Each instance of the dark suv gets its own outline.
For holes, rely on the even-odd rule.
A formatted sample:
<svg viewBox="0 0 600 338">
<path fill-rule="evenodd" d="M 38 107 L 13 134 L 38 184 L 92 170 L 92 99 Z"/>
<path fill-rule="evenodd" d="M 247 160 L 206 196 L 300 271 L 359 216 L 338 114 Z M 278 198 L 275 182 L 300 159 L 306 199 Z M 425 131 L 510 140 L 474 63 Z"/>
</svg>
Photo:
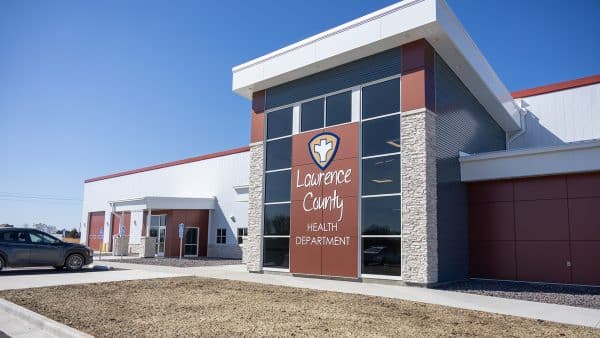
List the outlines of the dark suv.
<svg viewBox="0 0 600 338">
<path fill-rule="evenodd" d="M 93 263 L 93 249 L 80 244 L 64 242 L 52 236 L 38 230 L 22 228 L 0 228 L 0 271 L 5 267 L 22 267 L 45 266 L 52 266 L 57 269 L 65 268 L 71 271 L 79 270 L 85 265 Z"/>
</svg>

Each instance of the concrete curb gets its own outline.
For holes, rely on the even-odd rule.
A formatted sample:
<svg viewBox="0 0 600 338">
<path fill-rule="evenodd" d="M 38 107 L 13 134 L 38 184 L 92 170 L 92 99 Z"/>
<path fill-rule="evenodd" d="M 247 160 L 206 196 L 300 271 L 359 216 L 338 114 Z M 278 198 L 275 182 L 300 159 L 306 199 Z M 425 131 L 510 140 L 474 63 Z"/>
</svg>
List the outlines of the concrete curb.
<svg viewBox="0 0 600 338">
<path fill-rule="evenodd" d="M 63 324 L 59 323 L 44 316 L 8 301 L 4 299 L 0 299 L 0 309 L 18 317 L 29 323 L 33 326 L 38 328 L 44 332 L 60 337 L 94 337 L 90 335 Z"/>
</svg>

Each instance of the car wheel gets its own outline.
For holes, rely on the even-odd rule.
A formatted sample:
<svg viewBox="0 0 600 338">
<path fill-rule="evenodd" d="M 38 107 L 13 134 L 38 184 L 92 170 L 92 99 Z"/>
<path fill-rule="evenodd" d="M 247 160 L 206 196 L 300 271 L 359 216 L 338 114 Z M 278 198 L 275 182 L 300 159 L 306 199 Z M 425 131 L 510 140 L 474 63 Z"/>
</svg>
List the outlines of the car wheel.
<svg viewBox="0 0 600 338">
<path fill-rule="evenodd" d="M 76 271 L 81 270 L 84 264 L 84 258 L 82 255 L 78 254 L 73 254 L 67 257 L 65 267 L 66 265 L 67 270 L 72 271 Z"/>
<path fill-rule="evenodd" d="M 57 270 L 61 270 L 65 267 L 61 265 L 62 266 L 52 266 Z"/>
<path fill-rule="evenodd" d="M 2 271 L 5 266 L 5 262 L 2 256 L 0 256 L 0 271 Z"/>
</svg>

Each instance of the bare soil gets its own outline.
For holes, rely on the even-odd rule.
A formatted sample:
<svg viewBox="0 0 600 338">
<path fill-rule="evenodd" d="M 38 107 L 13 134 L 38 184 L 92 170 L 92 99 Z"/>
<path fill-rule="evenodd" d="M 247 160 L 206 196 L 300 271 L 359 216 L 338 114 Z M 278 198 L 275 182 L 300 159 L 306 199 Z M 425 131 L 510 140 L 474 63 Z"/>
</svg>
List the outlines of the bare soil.
<svg viewBox="0 0 600 338">
<path fill-rule="evenodd" d="M 440 306 L 383 298 L 223 280 L 184 277 L 176 278 L 64 286 L 0 292 L 0 296 L 53 319 L 99 337 L 154 336 L 168 337 L 181 336 L 361 336 L 450 336 L 561 337 L 600 337 L 600 330 Z"/>
</svg>

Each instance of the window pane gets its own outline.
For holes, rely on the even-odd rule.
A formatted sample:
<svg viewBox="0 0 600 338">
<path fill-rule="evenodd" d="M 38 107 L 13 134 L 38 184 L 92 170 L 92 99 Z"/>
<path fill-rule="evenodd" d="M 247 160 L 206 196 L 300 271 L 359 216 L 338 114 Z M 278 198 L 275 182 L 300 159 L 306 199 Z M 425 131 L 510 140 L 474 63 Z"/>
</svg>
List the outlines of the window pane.
<svg viewBox="0 0 600 338">
<path fill-rule="evenodd" d="M 301 131 L 305 131 L 323 128 L 324 124 L 324 99 L 319 99 L 308 102 L 301 104 Z"/>
<path fill-rule="evenodd" d="M 292 134 L 292 116 L 293 114 L 292 107 L 287 108 L 267 113 L 267 138 L 272 138 L 284 136 Z"/>
<path fill-rule="evenodd" d="M 265 179 L 265 202 L 282 202 L 290 200 L 291 178 L 291 170 L 285 170 L 283 171 L 267 173 Z"/>
<path fill-rule="evenodd" d="M 264 211 L 264 235 L 289 235 L 290 223 L 290 203 L 282 204 L 266 205 Z"/>
<path fill-rule="evenodd" d="M 327 107 L 326 112 L 327 117 L 326 124 L 328 126 L 336 125 L 337 124 L 346 123 L 351 121 L 351 92 L 349 91 L 327 97 L 326 102 Z"/>
<path fill-rule="evenodd" d="M 365 87 L 362 90 L 362 117 L 363 119 L 401 111 L 400 110 L 400 79 L 394 79 Z"/>
<path fill-rule="evenodd" d="M 291 167 L 291 158 L 292 138 L 290 137 L 288 138 L 280 139 L 272 141 L 268 141 L 266 147 L 266 170 L 271 170 L 287 168 Z"/>
<path fill-rule="evenodd" d="M 400 180 L 400 155 L 389 155 L 391 156 L 386 156 L 367 159 L 362 159 L 362 183 L 363 195 L 372 195 L 385 194 L 400 193 L 401 189 Z"/>
<path fill-rule="evenodd" d="M 387 275 L 401 275 L 401 238 L 362 238 L 363 247 L 362 268 L 362 273 L 368 274 Z"/>
<path fill-rule="evenodd" d="M 363 156 L 369 156 L 390 153 L 396 153 L 400 151 L 400 116 L 398 115 L 366 121 L 362 125 L 363 141 L 362 145 L 363 149 Z"/>
<path fill-rule="evenodd" d="M 385 196 L 387 197 L 365 198 L 362 199 L 362 218 L 361 227 L 363 235 L 400 235 L 401 231 L 401 205 L 400 196 Z"/>
<path fill-rule="evenodd" d="M 289 238 L 264 238 L 263 265 L 265 267 L 272 267 L 289 268 Z"/>
</svg>

